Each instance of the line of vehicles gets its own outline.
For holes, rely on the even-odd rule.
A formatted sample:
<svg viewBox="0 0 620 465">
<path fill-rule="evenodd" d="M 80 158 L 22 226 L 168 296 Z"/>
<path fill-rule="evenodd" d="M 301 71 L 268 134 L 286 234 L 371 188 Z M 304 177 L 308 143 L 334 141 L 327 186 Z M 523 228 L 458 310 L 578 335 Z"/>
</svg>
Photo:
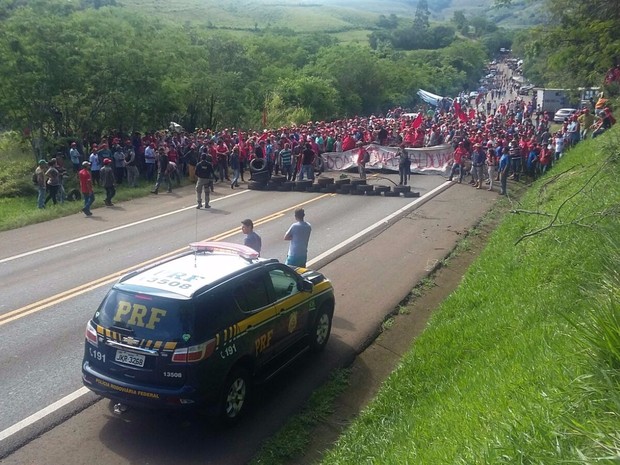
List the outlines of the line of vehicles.
<svg viewBox="0 0 620 465">
<path fill-rule="evenodd" d="M 553 121 L 557 123 L 562 123 L 580 109 L 586 107 L 592 110 L 594 109 L 594 105 L 600 93 L 600 87 L 581 87 L 574 91 L 566 89 L 539 88 L 532 84 L 527 84 L 522 86 L 518 90 L 518 94 L 524 96 L 532 93 L 536 103 L 542 110 L 553 114 Z"/>
</svg>

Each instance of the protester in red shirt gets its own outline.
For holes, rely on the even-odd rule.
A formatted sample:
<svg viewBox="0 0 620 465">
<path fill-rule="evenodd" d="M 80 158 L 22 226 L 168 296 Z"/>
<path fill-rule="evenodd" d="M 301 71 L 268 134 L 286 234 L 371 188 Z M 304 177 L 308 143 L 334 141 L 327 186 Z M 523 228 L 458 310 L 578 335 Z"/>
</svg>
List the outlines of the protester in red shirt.
<svg viewBox="0 0 620 465">
<path fill-rule="evenodd" d="M 461 140 L 458 145 L 453 154 L 453 163 L 448 181 L 452 181 L 455 173 L 458 168 L 459 174 L 458 182 L 461 183 L 464 175 L 463 164 L 464 158 L 468 157 L 468 152 L 465 147 L 463 142 Z"/>
<path fill-rule="evenodd" d="M 95 198 L 93 189 L 92 180 L 90 169 L 91 164 L 85 160 L 82 164 L 83 168 L 78 172 L 78 176 L 80 185 L 80 190 L 83 196 L 84 200 L 84 206 L 82 210 L 86 216 L 92 216 L 92 212 L 90 210 L 91 205 L 94 203 Z"/>
</svg>

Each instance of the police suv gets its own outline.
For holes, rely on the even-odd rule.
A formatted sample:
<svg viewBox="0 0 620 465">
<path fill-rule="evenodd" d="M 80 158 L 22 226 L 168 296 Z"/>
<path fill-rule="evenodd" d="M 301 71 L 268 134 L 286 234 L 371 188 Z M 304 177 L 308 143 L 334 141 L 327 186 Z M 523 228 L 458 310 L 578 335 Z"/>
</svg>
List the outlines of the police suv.
<svg viewBox="0 0 620 465">
<path fill-rule="evenodd" d="M 159 408 L 197 407 L 216 414 L 226 423 L 234 423 L 245 410 L 254 383 L 266 381 L 308 350 L 318 352 L 324 348 L 330 335 L 335 302 L 332 284 L 321 273 L 301 268 L 292 268 L 274 259 L 261 259 L 254 250 L 242 245 L 219 242 L 198 242 L 190 245 L 191 250 L 184 254 L 133 272 L 122 278 L 110 290 L 86 327 L 82 373 L 85 386 L 102 396 L 123 404 Z"/>
</svg>

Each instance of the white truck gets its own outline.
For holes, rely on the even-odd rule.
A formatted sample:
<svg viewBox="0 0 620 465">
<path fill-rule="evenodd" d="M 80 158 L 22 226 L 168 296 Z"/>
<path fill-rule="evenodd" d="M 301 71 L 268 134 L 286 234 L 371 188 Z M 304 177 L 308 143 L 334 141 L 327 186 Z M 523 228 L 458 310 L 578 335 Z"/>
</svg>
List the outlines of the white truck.
<svg viewBox="0 0 620 465">
<path fill-rule="evenodd" d="M 563 108 L 570 107 L 569 89 L 560 89 L 534 88 L 534 95 L 536 99 L 536 105 L 541 107 L 542 111 L 547 111 L 554 114 L 558 109 Z"/>
</svg>

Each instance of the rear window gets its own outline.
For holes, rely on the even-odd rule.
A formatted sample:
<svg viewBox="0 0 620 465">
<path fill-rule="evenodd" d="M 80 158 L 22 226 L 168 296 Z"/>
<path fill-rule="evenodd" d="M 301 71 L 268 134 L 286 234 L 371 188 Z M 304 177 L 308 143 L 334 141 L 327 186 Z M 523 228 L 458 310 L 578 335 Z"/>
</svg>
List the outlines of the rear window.
<svg viewBox="0 0 620 465">
<path fill-rule="evenodd" d="M 141 294 L 123 292 L 113 289 L 108 294 L 93 318 L 94 322 L 108 329 L 119 331 L 139 339 L 157 340 L 182 342 L 188 339 L 193 329 L 193 306 L 191 301 L 186 301 L 164 298 Z"/>
</svg>

